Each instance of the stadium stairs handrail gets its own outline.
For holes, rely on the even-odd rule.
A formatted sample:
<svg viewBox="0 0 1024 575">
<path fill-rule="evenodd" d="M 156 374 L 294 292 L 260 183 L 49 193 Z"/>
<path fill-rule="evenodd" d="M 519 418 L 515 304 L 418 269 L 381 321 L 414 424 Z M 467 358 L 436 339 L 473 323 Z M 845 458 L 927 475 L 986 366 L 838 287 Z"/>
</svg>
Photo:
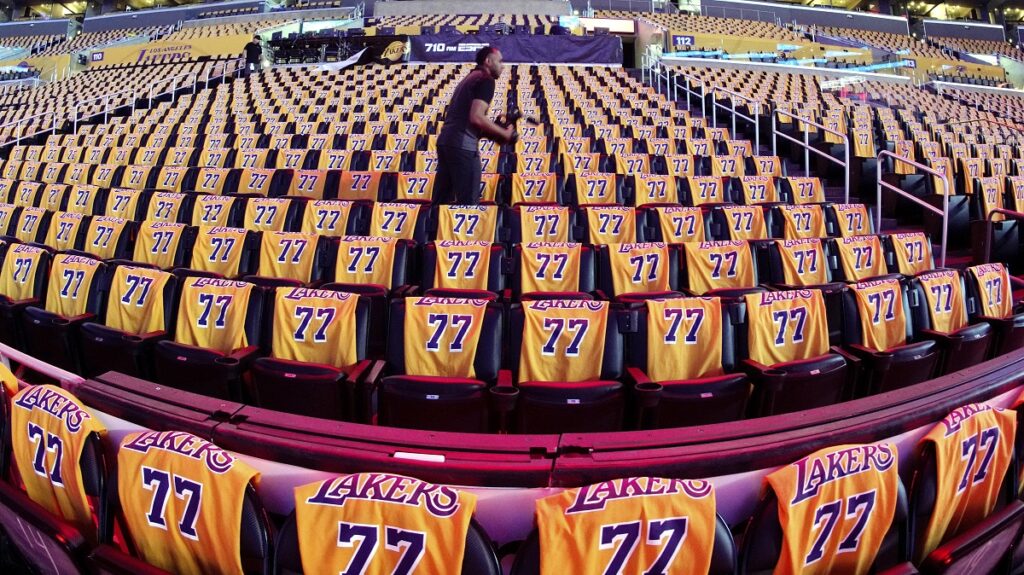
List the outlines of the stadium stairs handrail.
<svg viewBox="0 0 1024 575">
<path fill-rule="evenodd" d="M 777 138 L 781 137 L 804 148 L 804 161 L 805 175 L 810 175 L 810 153 L 812 152 L 843 168 L 844 176 L 844 203 L 849 203 L 850 187 L 850 148 L 849 139 L 847 135 L 806 117 L 797 115 L 775 107 L 772 111 L 772 155 L 778 155 Z M 843 139 L 844 159 L 841 160 L 816 148 L 810 144 L 808 126 L 813 126 L 822 131 Z M 802 141 L 778 130 L 778 116 L 788 117 L 804 124 Z"/>
<path fill-rule="evenodd" d="M 876 175 L 876 221 L 880 231 L 882 216 L 882 192 L 883 188 L 919 205 L 925 209 L 942 217 L 941 249 L 939 265 L 944 268 L 946 261 L 949 212 L 949 197 L 952 189 L 947 175 L 928 166 L 886 150 L 881 150 L 877 156 Z M 942 210 L 901 189 L 883 180 L 882 168 L 884 158 L 890 158 L 895 162 L 902 162 L 941 179 L 943 184 L 943 205 Z"/>
</svg>

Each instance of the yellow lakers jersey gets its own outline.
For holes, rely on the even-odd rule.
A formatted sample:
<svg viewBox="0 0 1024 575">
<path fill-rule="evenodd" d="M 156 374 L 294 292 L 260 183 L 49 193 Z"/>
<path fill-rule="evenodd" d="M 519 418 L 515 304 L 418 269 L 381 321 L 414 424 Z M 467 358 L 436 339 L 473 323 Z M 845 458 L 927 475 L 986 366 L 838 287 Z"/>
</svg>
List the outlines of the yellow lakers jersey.
<svg viewBox="0 0 1024 575">
<path fill-rule="evenodd" d="M 168 269 L 174 267 L 179 245 L 186 228 L 186 224 L 157 222 L 149 221 L 142 224 L 139 229 L 134 252 L 134 261 L 153 265 L 162 269 Z"/>
<path fill-rule="evenodd" d="M 105 215 L 109 217 L 118 218 L 126 220 L 135 220 L 137 212 L 138 203 L 141 193 L 139 190 L 128 189 L 124 188 L 116 188 L 110 191 L 107 201 L 107 205 Z"/>
<path fill-rule="evenodd" d="M 349 201 L 327 200 L 319 200 L 306 204 L 301 230 L 304 233 L 321 235 L 331 237 L 340 237 L 346 235 L 349 220 L 353 204 Z"/>
<path fill-rule="evenodd" d="M 488 285 L 491 250 L 491 243 L 479 241 L 440 241 L 435 243 L 436 255 L 434 286 L 438 288 L 455 289 L 488 290 Z"/>
<path fill-rule="evenodd" d="M 523 243 L 537 242 L 556 243 L 564 243 L 568 241 L 569 235 L 570 219 L 569 208 L 562 206 L 522 206 L 520 210 L 520 230 Z"/>
<path fill-rule="evenodd" d="M 783 280 L 787 286 L 807 286 L 820 285 L 828 282 L 828 268 L 821 239 L 814 238 L 800 240 L 783 240 L 776 242 L 780 257 L 784 276 Z"/>
<path fill-rule="evenodd" d="M 201 227 L 198 232 L 193 248 L 190 267 L 195 270 L 215 273 L 227 277 L 234 277 L 239 275 L 239 270 L 242 260 L 246 231 L 238 228 L 216 227 Z"/>
<path fill-rule="evenodd" d="M 235 204 L 236 198 L 231 196 L 223 196 L 217 195 L 203 194 L 196 197 L 192 218 L 192 225 L 206 227 L 224 227 L 229 223 L 232 208 Z"/>
<path fill-rule="evenodd" d="M 143 431 L 127 435 L 122 441 L 117 455 L 118 493 L 128 533 L 140 557 L 149 564 L 170 572 L 204 574 L 241 574 L 240 533 L 244 495 L 247 487 L 258 482 L 258 472 L 232 454 L 191 434 L 174 431 Z"/>
<path fill-rule="evenodd" d="M 666 243 L 621 243 L 608 245 L 607 249 L 614 292 L 614 294 L 662 292 L 670 290 L 669 265 L 670 254 Z"/>
<path fill-rule="evenodd" d="M 580 257 L 581 245 L 577 243 L 554 243 L 533 242 L 521 244 L 520 263 L 521 293 L 550 292 L 573 292 L 579 290 Z"/>
<path fill-rule="evenodd" d="M 713 156 L 711 159 L 712 175 L 719 177 L 740 177 L 744 175 L 743 156 Z"/>
<path fill-rule="evenodd" d="M 967 325 L 966 306 L 962 289 L 960 275 L 954 270 L 939 270 L 918 276 L 924 292 L 933 330 L 947 334 L 961 329 Z"/>
<path fill-rule="evenodd" d="M 717 376 L 724 373 L 722 365 L 722 312 L 719 298 L 696 297 L 649 300 L 645 302 L 648 314 L 647 327 L 647 375 L 654 381 L 673 381 Z"/>
<path fill-rule="evenodd" d="M 266 165 L 266 161 L 270 150 L 266 148 L 246 148 L 244 149 L 238 149 L 235 156 L 234 168 L 264 168 Z"/>
<path fill-rule="evenodd" d="M 794 204 L 823 203 L 825 200 L 824 193 L 820 179 L 813 177 L 790 177 L 786 179 L 790 182 Z"/>
<path fill-rule="evenodd" d="M 397 192 L 396 199 L 399 201 L 430 201 L 433 197 L 434 179 L 435 173 L 401 172 L 397 174 Z"/>
<path fill-rule="evenodd" d="M 782 177 L 781 160 L 776 156 L 755 156 L 753 157 L 756 174 L 759 176 L 766 176 L 774 178 Z"/>
<path fill-rule="evenodd" d="M 498 216 L 498 206 L 491 205 L 485 206 L 456 206 L 444 205 L 438 207 L 437 241 L 485 241 L 490 242 L 496 240 L 496 235 Z"/>
<path fill-rule="evenodd" d="M 267 196 L 271 190 L 274 180 L 275 170 L 269 169 L 250 169 L 242 170 L 238 184 L 238 193 L 255 194 L 261 196 Z"/>
<path fill-rule="evenodd" d="M 645 477 L 631 477 L 568 490 L 536 501 L 536 510 L 540 541 L 540 574 L 587 575 L 597 573 L 616 573 L 704 574 L 709 572 L 716 531 L 716 502 L 712 485 L 707 481 Z"/>
<path fill-rule="evenodd" d="M 807 205 L 789 206 L 781 206 L 779 212 L 783 218 L 783 230 L 785 239 L 793 240 L 800 239 L 825 237 L 827 235 L 825 219 L 820 205 Z"/>
<path fill-rule="evenodd" d="M 511 205 L 525 203 L 558 203 L 557 174 L 550 173 L 533 173 L 527 174 L 517 173 L 512 175 L 512 188 Z"/>
<path fill-rule="evenodd" d="M 768 237 L 762 208 L 755 206 L 727 206 L 722 208 L 722 213 L 725 219 L 730 239 L 735 240 L 764 239 Z"/>
<path fill-rule="evenodd" d="M 668 176 L 645 173 L 634 175 L 634 187 L 635 191 L 634 204 L 638 206 L 654 203 L 665 203 L 674 204 L 679 203 L 679 199 L 675 176 Z"/>
<path fill-rule="evenodd" d="M 886 268 L 880 242 L 878 236 L 870 235 L 837 239 L 836 244 L 840 261 L 847 281 L 860 281 L 886 274 Z"/>
<path fill-rule="evenodd" d="M 1005 266 L 1001 263 L 992 263 L 967 268 L 967 270 L 976 283 L 977 290 L 980 296 L 981 315 L 996 318 L 1009 318 L 1013 313 L 1013 305 L 1009 274 Z"/>
<path fill-rule="evenodd" d="M 757 285 L 753 264 L 753 257 L 747 243 L 743 241 L 724 241 L 720 242 L 704 242 L 684 244 L 689 289 L 699 295 L 715 289 L 753 287 Z"/>
<path fill-rule="evenodd" d="M 977 179 L 981 191 L 980 196 L 982 210 L 985 219 L 990 219 L 993 221 L 1003 221 L 1006 217 L 1001 214 L 995 214 L 990 217 L 992 210 L 1003 208 L 1003 194 L 1005 185 L 1003 178 L 997 177 L 986 177 Z"/>
<path fill-rule="evenodd" d="M 915 560 L 920 561 L 941 544 L 975 525 L 990 514 L 998 500 L 1003 481 L 1011 462 L 1017 422 L 1015 412 L 980 404 L 970 404 L 956 409 L 931 430 L 922 441 L 933 444 L 936 461 L 936 499 L 926 528 L 915 543 Z"/>
<path fill-rule="evenodd" d="M 674 244 L 705 241 L 705 232 L 703 212 L 700 208 L 679 206 L 661 206 L 654 208 L 657 214 L 662 239 L 665 243 Z"/>
<path fill-rule="evenodd" d="M 482 328 L 487 305 L 485 300 L 420 297 L 406 299 L 404 330 L 405 373 L 412 375 L 465 378 L 475 378 L 474 359 Z"/>
<path fill-rule="evenodd" d="M 335 268 L 335 281 L 343 283 L 380 285 L 390 289 L 392 282 L 392 277 L 394 262 L 394 257 L 397 241 L 393 238 L 381 237 L 344 236 L 339 243 Z"/>
<path fill-rule="evenodd" d="M 352 151 L 348 150 L 338 150 L 332 149 L 321 151 L 318 163 L 318 168 L 322 170 L 349 170 L 351 165 Z"/>
<path fill-rule="evenodd" d="M 172 276 L 168 273 L 151 269 L 128 266 L 118 266 L 115 271 L 111 284 L 106 313 L 105 325 L 110 328 L 137 335 L 165 330 L 165 303 L 163 299 L 164 288 Z"/>
<path fill-rule="evenodd" d="M 695 175 L 695 167 L 692 157 L 688 155 L 670 155 L 665 157 L 665 161 L 667 165 L 669 175 L 679 177 L 687 178 Z"/>
<path fill-rule="evenodd" d="M 246 313 L 249 305 L 249 297 L 254 285 L 244 282 L 198 277 L 185 279 L 181 292 L 176 328 L 175 341 L 187 345 L 228 353 L 249 345 L 245 328 Z"/>
<path fill-rule="evenodd" d="M 774 178 L 767 176 L 762 176 L 744 176 L 740 179 L 745 204 L 754 205 L 764 203 L 778 202 L 778 196 L 774 182 Z"/>
<path fill-rule="evenodd" d="M 358 301 L 358 295 L 334 291 L 302 288 L 278 288 L 276 293 L 273 323 L 272 356 L 281 359 L 328 365 L 341 368 L 355 364 L 358 360 L 356 345 L 356 308 Z"/>
<path fill-rule="evenodd" d="M 18 473 L 27 494 L 35 502 L 51 513 L 73 524 L 91 541 L 95 542 L 97 536 L 94 515 L 84 485 L 79 462 L 87 441 L 92 434 L 105 434 L 105 427 L 77 398 L 59 387 L 50 385 L 38 385 L 25 388 L 12 398 L 10 412 L 12 450 Z"/>
<path fill-rule="evenodd" d="M 585 210 L 587 219 L 590 243 L 597 244 L 630 243 L 636 241 L 636 224 L 635 211 L 632 207 L 616 206 L 591 206 Z"/>
<path fill-rule="evenodd" d="M 1024 177 L 1019 176 L 1009 178 L 1013 197 L 1013 209 L 1019 212 L 1024 210 Z"/>
<path fill-rule="evenodd" d="M 851 286 L 859 312 L 862 335 L 862 344 L 866 347 L 879 351 L 885 351 L 906 344 L 906 325 L 901 288 L 897 279 L 857 283 Z"/>
<path fill-rule="evenodd" d="M 204 194 L 221 195 L 230 173 L 230 169 L 224 168 L 200 168 L 196 176 L 193 191 Z"/>
<path fill-rule="evenodd" d="M 872 233 L 870 217 L 864 204 L 836 204 L 832 206 L 835 214 L 840 237 L 851 237 L 870 234 Z"/>
<path fill-rule="evenodd" d="M 53 215 L 46 237 L 45 243 L 49 246 L 58 251 L 63 251 L 75 249 L 82 223 L 85 217 L 81 214 L 66 212 L 58 212 Z"/>
<path fill-rule="evenodd" d="M 388 203 L 376 202 L 373 207 L 371 218 L 370 235 L 375 236 L 391 237 L 397 239 L 414 239 L 420 207 L 418 204 L 400 203 Z"/>
<path fill-rule="evenodd" d="M 522 308 L 524 320 L 518 382 L 571 382 L 591 380 L 600 378 L 603 359 L 609 304 L 605 301 L 571 300 L 525 301 Z"/>
<path fill-rule="evenodd" d="M 778 514 L 783 533 L 782 549 L 774 572 L 779 575 L 846 573 L 861 575 L 868 573 L 895 515 L 899 485 L 897 448 L 894 444 L 880 443 L 864 445 L 845 445 L 821 450 L 766 476 L 766 487 L 774 492 L 778 500 Z"/>
<path fill-rule="evenodd" d="M 58 254 L 54 259 L 51 268 L 47 293 L 45 309 L 50 312 L 66 318 L 71 318 L 87 313 L 87 306 L 90 289 L 95 278 L 100 262 L 91 258 L 67 254 Z"/>
<path fill-rule="evenodd" d="M 748 321 L 748 345 L 750 358 L 764 365 L 775 365 L 781 363 L 808 359 L 824 355 L 828 351 L 829 341 L 825 307 L 821 292 L 817 290 L 789 290 L 745 295 L 746 310 Z"/>
<path fill-rule="evenodd" d="M 263 276 L 293 279 L 306 283 L 312 281 L 316 262 L 318 239 L 317 235 L 298 232 L 264 232 L 261 239 L 259 274 Z"/>
<path fill-rule="evenodd" d="M 145 221 L 175 222 L 178 221 L 178 216 L 185 198 L 184 194 L 164 192 L 159 192 L 154 194 L 150 200 Z"/>
<path fill-rule="evenodd" d="M 578 205 L 589 205 L 614 204 L 618 202 L 616 180 L 616 174 L 596 172 L 582 172 L 575 175 L 576 201 Z"/>
<path fill-rule="evenodd" d="M 246 229 L 267 232 L 279 232 L 284 229 L 290 205 L 290 200 L 283 198 L 252 198 L 247 202 L 244 220 Z"/>
<path fill-rule="evenodd" d="M 899 273 L 910 276 L 919 274 L 932 269 L 931 243 L 923 232 L 895 233 L 890 237 Z"/>
<path fill-rule="evenodd" d="M 42 208 L 27 207 L 29 208 L 22 208 L 18 222 L 14 234 L 20 241 L 27 242 L 36 242 L 46 213 Z"/>
<path fill-rule="evenodd" d="M 722 178 L 711 176 L 692 176 L 687 178 L 690 195 L 690 199 L 693 206 L 698 206 L 709 203 L 721 203 L 726 201 L 725 192 L 725 186 Z"/>
<path fill-rule="evenodd" d="M 39 266 L 44 265 L 43 259 L 44 249 L 24 244 L 18 244 L 9 248 L 0 267 L 0 294 L 15 302 L 28 300 L 34 297 L 36 289 L 36 277 Z"/>
<path fill-rule="evenodd" d="M 342 200 L 357 200 L 376 201 L 382 172 L 369 172 L 343 171 L 339 183 L 338 198 Z"/>
<path fill-rule="evenodd" d="M 448 486 L 434 485 L 412 478 L 384 473 L 365 473 L 331 478 L 295 488 L 295 511 L 299 548 L 304 571 L 308 573 L 341 572 L 380 575 L 417 572 L 430 573 L 449 573 L 454 566 L 462 565 L 466 539 L 476 504 L 476 496 Z"/>
</svg>

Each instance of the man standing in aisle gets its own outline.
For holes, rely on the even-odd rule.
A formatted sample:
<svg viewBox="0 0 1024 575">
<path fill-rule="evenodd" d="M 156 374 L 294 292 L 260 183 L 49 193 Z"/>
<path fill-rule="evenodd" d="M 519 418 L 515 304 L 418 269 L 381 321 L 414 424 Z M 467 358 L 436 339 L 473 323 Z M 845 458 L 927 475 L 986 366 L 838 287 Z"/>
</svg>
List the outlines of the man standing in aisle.
<svg viewBox="0 0 1024 575">
<path fill-rule="evenodd" d="M 260 35 L 254 35 L 253 40 L 246 44 L 244 48 L 246 67 L 245 71 L 247 76 L 253 72 L 257 72 L 261 69 L 262 51 L 262 41 Z"/>
<path fill-rule="evenodd" d="M 476 55 L 476 67 L 457 87 L 445 113 L 444 123 L 437 140 L 438 170 L 435 179 L 433 198 L 437 204 L 478 205 L 480 200 L 481 166 L 479 154 L 479 139 L 488 138 L 502 144 L 514 143 L 518 136 L 513 126 L 503 126 L 488 117 L 489 107 L 494 95 L 495 81 L 500 77 L 503 67 L 502 53 L 496 48 L 488 46 L 479 50 Z"/>
</svg>

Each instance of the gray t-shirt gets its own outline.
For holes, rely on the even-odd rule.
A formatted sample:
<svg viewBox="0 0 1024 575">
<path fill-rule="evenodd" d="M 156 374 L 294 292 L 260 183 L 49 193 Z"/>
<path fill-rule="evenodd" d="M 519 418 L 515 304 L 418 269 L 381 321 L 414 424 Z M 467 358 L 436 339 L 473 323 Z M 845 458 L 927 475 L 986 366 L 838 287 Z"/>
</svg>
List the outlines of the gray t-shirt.
<svg viewBox="0 0 1024 575">
<path fill-rule="evenodd" d="M 495 81 L 486 70 L 477 67 L 457 86 L 445 114 L 443 126 L 437 140 L 438 144 L 460 149 L 478 151 L 480 135 L 469 123 L 469 117 L 472 101 L 477 99 L 482 100 L 490 104 L 493 98 L 495 89 Z"/>
</svg>

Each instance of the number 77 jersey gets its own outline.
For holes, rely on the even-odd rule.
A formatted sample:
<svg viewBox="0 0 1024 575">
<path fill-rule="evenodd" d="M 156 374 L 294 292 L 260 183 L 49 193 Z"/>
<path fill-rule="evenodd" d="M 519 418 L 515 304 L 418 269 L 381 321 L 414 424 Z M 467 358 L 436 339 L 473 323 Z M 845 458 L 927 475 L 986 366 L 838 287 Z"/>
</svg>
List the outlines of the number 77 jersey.
<svg viewBox="0 0 1024 575">
<path fill-rule="evenodd" d="M 936 461 L 935 470 L 936 491 L 934 505 L 927 527 L 915 543 L 915 559 L 921 560 L 944 542 L 973 526 L 989 515 L 997 502 L 1004 478 L 1010 466 L 1017 423 L 1015 412 L 980 404 L 971 404 L 954 410 L 928 433 L 922 441 L 933 443 Z"/>
<path fill-rule="evenodd" d="M 766 484 L 776 495 L 778 502 L 778 516 L 783 534 L 782 550 L 774 571 L 778 575 L 799 574 L 808 575 L 835 573 L 864 574 L 869 571 L 895 515 L 899 486 L 897 446 L 887 443 L 862 445 L 847 445 L 820 450 L 767 476 Z"/>
<path fill-rule="evenodd" d="M 542 575 L 638 574 L 643 573 L 676 574 L 701 574 L 709 572 L 714 544 L 717 518 L 715 495 L 710 483 L 704 481 L 647 477 L 635 477 L 614 480 L 569 490 L 537 501 L 536 512 L 540 541 Z"/>
<path fill-rule="evenodd" d="M 414 573 L 448 573 L 462 564 L 467 534 L 476 503 L 476 496 L 451 487 L 430 484 L 413 478 L 383 473 L 364 473 L 336 477 L 299 487 L 295 491 L 297 538 L 304 571 L 308 573 L 357 573 L 367 575 L 408 575 Z"/>
<path fill-rule="evenodd" d="M 217 446 L 188 433 L 171 431 L 145 431 L 128 435 L 122 441 L 117 456 L 118 478 L 118 494 L 128 533 L 143 560 L 163 570 L 178 573 L 209 573 L 242 574 L 240 530 L 245 492 L 248 484 L 258 482 L 259 475 L 253 468 Z"/>
</svg>

